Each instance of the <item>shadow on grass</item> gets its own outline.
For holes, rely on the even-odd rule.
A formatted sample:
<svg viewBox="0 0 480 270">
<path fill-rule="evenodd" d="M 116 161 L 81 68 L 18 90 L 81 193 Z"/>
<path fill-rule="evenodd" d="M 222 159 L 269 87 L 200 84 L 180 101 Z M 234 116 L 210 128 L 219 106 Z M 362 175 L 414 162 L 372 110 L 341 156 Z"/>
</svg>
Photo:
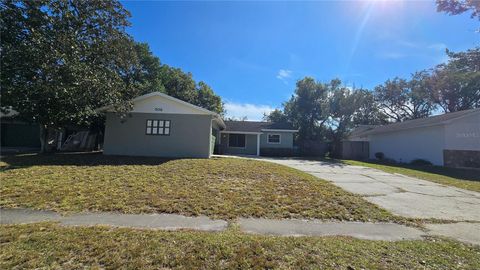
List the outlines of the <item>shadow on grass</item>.
<svg viewBox="0 0 480 270">
<path fill-rule="evenodd" d="M 397 168 L 399 170 L 403 169 L 407 169 L 417 171 L 421 173 L 428 173 L 440 175 L 444 176 L 463 180 L 480 182 L 480 170 L 472 168 L 473 169 L 463 168 L 452 168 L 440 166 L 428 165 L 423 166 L 413 165 L 398 163 L 391 163 L 368 160 L 369 161 L 361 161 L 363 162 L 375 165 L 388 166 L 393 168 Z M 341 163 L 348 164 L 344 161 L 340 160 Z"/>
<path fill-rule="evenodd" d="M 55 165 L 86 166 L 119 165 L 117 166 L 126 165 L 158 165 L 174 159 L 154 157 L 143 157 L 121 156 L 108 156 L 104 155 L 100 152 L 75 152 L 73 153 L 63 153 L 41 154 L 30 154 L 8 155 L 2 156 L 1 161 L 7 164 L 2 164 L 1 169 L 4 170 L 34 166 L 53 166 Z"/>
</svg>

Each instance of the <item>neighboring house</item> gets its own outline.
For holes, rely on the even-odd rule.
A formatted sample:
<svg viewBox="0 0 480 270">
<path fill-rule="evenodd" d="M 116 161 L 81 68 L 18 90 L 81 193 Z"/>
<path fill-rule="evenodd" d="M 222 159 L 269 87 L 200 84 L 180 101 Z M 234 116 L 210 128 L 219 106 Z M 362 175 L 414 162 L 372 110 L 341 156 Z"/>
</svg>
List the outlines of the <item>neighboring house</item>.
<svg viewBox="0 0 480 270">
<path fill-rule="evenodd" d="M 154 92 L 133 99 L 133 109 L 123 117 L 113 111 L 111 105 L 98 110 L 106 113 L 106 120 L 104 140 L 104 154 L 109 155 L 159 156 L 164 157 L 185 157 L 208 158 L 213 152 L 215 140 L 214 134 L 225 128 L 225 124 L 218 114 L 159 92 Z"/>
<path fill-rule="evenodd" d="M 394 159 L 399 162 L 410 162 L 416 159 L 422 159 L 427 160 L 436 165 L 443 165 L 453 167 L 480 167 L 480 109 L 473 109 L 450 113 L 381 126 L 367 128 L 362 131 L 352 133 L 349 138 L 350 141 L 369 141 L 369 157 L 375 159 L 375 153 L 382 152 L 386 158 Z"/>
<path fill-rule="evenodd" d="M 290 125 L 285 123 L 257 122 L 253 121 L 225 121 L 226 128 L 220 132 L 221 136 L 217 142 L 219 148 L 218 152 L 222 154 L 245 155 L 280 156 L 292 156 L 294 153 L 294 133 L 299 132 Z"/>
</svg>

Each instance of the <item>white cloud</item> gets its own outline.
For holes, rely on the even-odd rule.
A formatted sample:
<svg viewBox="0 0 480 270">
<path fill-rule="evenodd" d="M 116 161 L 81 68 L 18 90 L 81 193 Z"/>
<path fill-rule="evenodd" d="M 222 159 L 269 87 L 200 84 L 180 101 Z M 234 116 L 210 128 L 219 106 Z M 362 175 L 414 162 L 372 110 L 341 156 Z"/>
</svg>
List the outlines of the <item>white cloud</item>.
<svg viewBox="0 0 480 270">
<path fill-rule="evenodd" d="M 281 69 L 280 69 L 277 74 L 276 78 L 280 80 L 286 84 L 288 83 L 287 79 L 291 78 L 292 71 L 291 70 Z"/>
<path fill-rule="evenodd" d="M 224 104 L 226 111 L 226 117 L 228 117 L 240 119 L 247 116 L 247 120 L 258 121 L 262 120 L 264 113 L 269 113 L 275 109 L 268 105 L 251 104 L 247 103 L 241 103 L 227 102 Z"/>
<path fill-rule="evenodd" d="M 402 58 L 407 57 L 407 55 L 403 53 L 393 52 L 381 52 L 383 53 L 378 53 L 377 56 L 383 59 L 398 59 Z"/>
<path fill-rule="evenodd" d="M 435 44 L 431 44 L 427 47 L 430 49 L 437 50 L 437 51 L 441 51 L 443 52 L 447 48 L 446 44 L 442 43 L 433 43 Z"/>
</svg>

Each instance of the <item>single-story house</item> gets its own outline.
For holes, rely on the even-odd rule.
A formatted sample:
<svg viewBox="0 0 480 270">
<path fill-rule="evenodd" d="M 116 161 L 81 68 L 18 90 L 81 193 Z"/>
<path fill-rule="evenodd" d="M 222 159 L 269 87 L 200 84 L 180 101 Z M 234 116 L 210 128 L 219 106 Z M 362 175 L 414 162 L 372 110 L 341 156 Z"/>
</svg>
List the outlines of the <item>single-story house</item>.
<svg viewBox="0 0 480 270">
<path fill-rule="evenodd" d="M 225 124 L 218 114 L 159 92 L 154 92 L 133 99 L 133 109 L 122 117 L 109 106 L 99 109 L 99 111 L 106 112 L 106 119 L 103 150 L 103 154 L 110 155 L 152 156 L 171 157 L 184 157 L 207 158 L 213 154 L 215 139 L 214 135 L 225 128 Z"/>
<path fill-rule="evenodd" d="M 438 115 L 420 119 L 417 119 L 381 126 L 362 127 L 362 132 L 353 132 L 348 139 L 351 141 L 367 141 L 369 144 L 369 158 L 375 159 L 375 153 L 383 153 L 386 158 L 394 159 L 399 162 L 410 162 L 416 159 L 421 159 L 429 161 L 434 165 L 438 165 L 454 167 L 480 167 L 480 109 L 471 109 L 467 110 Z"/>
<path fill-rule="evenodd" d="M 289 124 L 284 123 L 260 122 L 254 121 L 225 121 L 226 128 L 221 131 L 217 144 L 219 148 L 219 153 L 224 154 L 242 155 L 283 156 L 292 156 L 294 153 L 294 133 L 299 132 Z"/>
<path fill-rule="evenodd" d="M 288 125 L 263 122 L 231 121 L 224 122 L 220 116 L 216 113 L 159 92 L 154 92 L 133 99 L 133 110 L 123 115 L 115 113 L 112 106 L 103 107 L 98 110 L 106 113 L 106 118 L 103 153 L 107 155 L 123 155 L 146 156 L 208 158 L 216 151 L 223 154 L 247 154 L 252 155 L 269 154 L 274 155 L 283 154 L 288 155 L 293 153 L 293 133 L 298 132 Z"/>
</svg>

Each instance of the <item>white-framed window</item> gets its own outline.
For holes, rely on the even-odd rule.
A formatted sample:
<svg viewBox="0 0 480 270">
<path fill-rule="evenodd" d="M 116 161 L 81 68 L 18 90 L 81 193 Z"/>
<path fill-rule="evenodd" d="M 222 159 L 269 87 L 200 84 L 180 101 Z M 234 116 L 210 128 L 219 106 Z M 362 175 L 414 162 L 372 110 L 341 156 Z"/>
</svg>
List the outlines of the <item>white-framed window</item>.
<svg viewBox="0 0 480 270">
<path fill-rule="evenodd" d="M 146 135 L 159 135 L 168 136 L 170 135 L 170 131 L 171 125 L 170 120 L 158 120 L 150 119 L 146 121 Z"/>
<path fill-rule="evenodd" d="M 267 137 L 267 143 L 270 144 L 280 144 L 281 142 L 281 135 L 279 134 L 268 134 Z"/>
<path fill-rule="evenodd" d="M 245 134 L 229 134 L 228 139 L 228 145 L 229 147 L 240 148 L 245 148 L 246 146 L 246 138 Z"/>
</svg>

